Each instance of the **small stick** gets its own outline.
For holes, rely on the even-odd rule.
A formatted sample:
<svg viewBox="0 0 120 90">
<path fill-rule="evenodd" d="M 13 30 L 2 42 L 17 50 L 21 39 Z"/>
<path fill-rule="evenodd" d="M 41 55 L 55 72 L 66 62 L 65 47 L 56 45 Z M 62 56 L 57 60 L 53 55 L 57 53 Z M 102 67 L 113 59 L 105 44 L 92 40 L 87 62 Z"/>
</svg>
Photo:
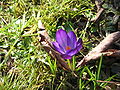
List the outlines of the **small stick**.
<svg viewBox="0 0 120 90">
<path fill-rule="evenodd" d="M 102 4 L 105 2 L 100 0 L 95 0 L 95 2 L 97 9 L 97 13 L 95 18 L 91 19 L 91 21 L 96 22 L 100 19 L 104 11 L 104 8 L 102 8 Z"/>
<path fill-rule="evenodd" d="M 57 60 L 57 63 L 58 61 L 60 65 L 65 69 L 69 71 L 71 71 L 71 70 L 68 65 L 65 61 L 61 56 L 60 53 L 59 53 L 56 51 L 54 49 L 51 43 L 52 42 L 50 38 L 43 25 L 41 21 L 39 21 L 39 29 L 41 29 L 43 30 L 38 32 L 40 35 L 40 42 L 46 52 L 53 58 Z"/>
<path fill-rule="evenodd" d="M 91 19 L 91 21 L 96 22 L 99 20 L 102 15 L 102 14 L 104 11 L 103 7 L 102 9 L 101 7 L 97 13 L 95 18 Z"/>
<path fill-rule="evenodd" d="M 91 49 L 93 50 L 89 52 L 77 65 L 77 67 L 78 67 L 85 64 L 86 63 L 92 60 L 96 60 L 96 59 L 100 58 L 100 57 L 102 54 L 105 55 L 109 54 L 104 52 L 115 42 L 120 38 L 120 31 L 118 31 L 113 33 L 112 33 L 107 36 L 104 40 L 99 43 L 101 44 L 98 44 L 95 48 Z M 116 55 L 119 55 L 120 54 L 120 50 L 119 52 L 116 52 Z M 115 52 L 114 55 L 115 57 Z"/>
<path fill-rule="evenodd" d="M 120 82 L 108 81 L 96 80 L 94 81 L 98 82 L 107 83 L 118 85 L 120 85 Z M 91 80 L 88 78 L 81 78 L 85 80 Z"/>
</svg>

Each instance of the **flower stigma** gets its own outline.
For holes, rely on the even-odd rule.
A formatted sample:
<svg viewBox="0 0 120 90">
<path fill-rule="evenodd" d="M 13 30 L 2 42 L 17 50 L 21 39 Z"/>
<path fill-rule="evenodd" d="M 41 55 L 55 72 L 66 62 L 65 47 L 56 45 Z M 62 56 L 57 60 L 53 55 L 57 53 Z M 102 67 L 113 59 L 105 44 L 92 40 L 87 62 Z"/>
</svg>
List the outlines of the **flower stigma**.
<svg viewBox="0 0 120 90">
<path fill-rule="evenodd" d="M 72 48 L 70 46 L 66 46 L 66 50 L 70 50 Z"/>
</svg>

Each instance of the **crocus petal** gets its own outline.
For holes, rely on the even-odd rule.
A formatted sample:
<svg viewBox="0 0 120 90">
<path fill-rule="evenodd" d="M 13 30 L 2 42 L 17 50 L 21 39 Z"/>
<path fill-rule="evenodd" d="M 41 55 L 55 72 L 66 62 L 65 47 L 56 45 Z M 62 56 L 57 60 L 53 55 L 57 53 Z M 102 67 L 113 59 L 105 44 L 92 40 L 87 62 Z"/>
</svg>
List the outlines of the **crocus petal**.
<svg viewBox="0 0 120 90">
<path fill-rule="evenodd" d="M 77 42 L 77 45 L 80 44 L 82 45 L 82 39 L 80 37 Z"/>
<path fill-rule="evenodd" d="M 70 41 L 70 46 L 73 48 L 75 48 L 77 39 L 75 33 L 72 31 L 70 31 L 69 33 L 68 31 L 68 35 L 70 39 L 69 43 Z"/>
<path fill-rule="evenodd" d="M 77 48 L 79 52 L 82 48 L 82 39 L 80 38 L 77 43 Z"/>
<path fill-rule="evenodd" d="M 59 29 L 56 33 L 56 40 L 58 43 L 58 44 L 62 46 L 64 50 L 65 50 L 65 49 L 67 45 L 67 40 L 68 36 L 66 31 L 61 29 Z"/>
<path fill-rule="evenodd" d="M 76 48 L 71 50 L 66 53 L 67 55 L 72 56 L 79 52 L 77 46 Z"/>
<path fill-rule="evenodd" d="M 59 53 L 64 54 L 63 48 L 59 46 L 60 45 L 56 42 L 52 42 L 53 46 L 54 47 L 56 51 L 61 52 Z"/>
<path fill-rule="evenodd" d="M 80 39 L 77 41 L 77 45 L 75 49 L 70 50 L 65 54 L 72 56 L 78 53 L 82 48 L 82 39 Z"/>
<path fill-rule="evenodd" d="M 71 59 L 73 57 L 66 54 L 63 54 L 61 55 L 63 59 Z"/>
</svg>

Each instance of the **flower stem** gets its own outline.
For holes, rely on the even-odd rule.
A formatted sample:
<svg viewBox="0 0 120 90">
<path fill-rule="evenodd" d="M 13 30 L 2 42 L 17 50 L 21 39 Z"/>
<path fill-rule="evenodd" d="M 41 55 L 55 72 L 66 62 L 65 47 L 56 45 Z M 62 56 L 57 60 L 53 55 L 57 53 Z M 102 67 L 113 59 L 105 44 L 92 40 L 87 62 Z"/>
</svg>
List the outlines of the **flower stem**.
<svg viewBox="0 0 120 90">
<path fill-rule="evenodd" d="M 68 65 L 71 70 L 71 64 L 69 59 L 67 59 Z"/>
<path fill-rule="evenodd" d="M 73 58 L 72 63 L 72 69 L 74 72 L 75 68 L 76 61 L 75 60 L 75 56 L 73 56 L 72 60 Z"/>
</svg>

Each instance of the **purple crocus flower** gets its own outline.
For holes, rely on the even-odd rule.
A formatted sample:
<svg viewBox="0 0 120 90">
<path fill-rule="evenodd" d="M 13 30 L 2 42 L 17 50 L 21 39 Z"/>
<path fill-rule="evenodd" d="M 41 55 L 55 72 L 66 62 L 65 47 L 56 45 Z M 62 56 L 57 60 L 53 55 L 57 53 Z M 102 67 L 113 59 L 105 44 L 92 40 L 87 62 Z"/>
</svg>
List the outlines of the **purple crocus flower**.
<svg viewBox="0 0 120 90">
<path fill-rule="evenodd" d="M 64 30 L 63 29 L 59 29 L 56 33 L 56 42 L 54 42 L 52 43 L 55 50 L 59 52 L 61 54 L 62 58 L 67 59 L 71 59 L 73 55 L 77 54 L 82 48 L 82 39 L 78 39 L 78 42 L 75 34 L 73 31 L 68 32 L 68 33 Z"/>
</svg>

